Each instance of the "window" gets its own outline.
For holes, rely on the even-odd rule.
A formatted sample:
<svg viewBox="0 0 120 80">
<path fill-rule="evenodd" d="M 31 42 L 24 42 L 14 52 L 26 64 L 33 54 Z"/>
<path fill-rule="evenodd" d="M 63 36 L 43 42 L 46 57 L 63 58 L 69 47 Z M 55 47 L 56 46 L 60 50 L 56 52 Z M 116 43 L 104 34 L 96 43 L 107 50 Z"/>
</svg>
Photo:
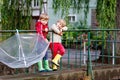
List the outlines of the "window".
<svg viewBox="0 0 120 80">
<path fill-rule="evenodd" d="M 77 21 L 76 17 L 77 19 L 76 15 L 68 15 L 68 18 L 69 22 L 76 22 Z"/>
<path fill-rule="evenodd" d="M 39 0 L 32 0 L 32 7 L 35 8 L 39 8 Z"/>
</svg>

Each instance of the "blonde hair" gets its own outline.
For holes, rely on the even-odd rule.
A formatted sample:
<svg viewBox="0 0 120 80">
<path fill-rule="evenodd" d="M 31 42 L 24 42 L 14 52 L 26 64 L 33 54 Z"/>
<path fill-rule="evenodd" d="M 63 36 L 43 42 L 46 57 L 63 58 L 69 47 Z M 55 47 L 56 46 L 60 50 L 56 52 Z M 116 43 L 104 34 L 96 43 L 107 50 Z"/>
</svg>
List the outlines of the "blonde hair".
<svg viewBox="0 0 120 80">
<path fill-rule="evenodd" d="M 48 20 L 49 18 L 49 17 L 46 13 L 42 13 L 39 18 L 40 20 L 44 19 L 42 20 Z"/>
<path fill-rule="evenodd" d="M 66 21 L 62 19 L 61 19 L 56 22 L 59 22 L 62 26 L 63 27 L 67 26 L 66 25 Z"/>
</svg>

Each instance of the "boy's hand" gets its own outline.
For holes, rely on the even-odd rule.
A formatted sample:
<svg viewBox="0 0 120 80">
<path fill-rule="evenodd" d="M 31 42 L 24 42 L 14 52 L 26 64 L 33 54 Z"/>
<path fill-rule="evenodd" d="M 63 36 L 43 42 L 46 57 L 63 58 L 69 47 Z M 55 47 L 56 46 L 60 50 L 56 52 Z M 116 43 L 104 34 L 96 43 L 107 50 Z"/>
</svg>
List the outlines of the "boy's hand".
<svg viewBox="0 0 120 80">
<path fill-rule="evenodd" d="M 45 38 L 46 43 L 48 43 L 50 42 L 46 39 Z"/>
<path fill-rule="evenodd" d="M 68 30 L 68 29 L 66 26 L 61 29 L 64 31 Z"/>
<path fill-rule="evenodd" d="M 62 36 L 63 34 L 63 32 L 59 32 L 61 33 L 58 35 Z"/>
<path fill-rule="evenodd" d="M 48 32 L 48 28 L 45 28 L 45 32 Z"/>
</svg>

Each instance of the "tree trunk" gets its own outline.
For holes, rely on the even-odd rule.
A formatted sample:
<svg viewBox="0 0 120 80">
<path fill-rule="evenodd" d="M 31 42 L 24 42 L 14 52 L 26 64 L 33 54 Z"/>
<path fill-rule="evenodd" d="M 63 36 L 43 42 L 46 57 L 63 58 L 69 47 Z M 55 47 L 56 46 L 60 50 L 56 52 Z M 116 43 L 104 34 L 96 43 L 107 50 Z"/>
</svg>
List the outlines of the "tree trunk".
<svg viewBox="0 0 120 80">
<path fill-rule="evenodd" d="M 116 15 L 116 25 L 117 27 L 115 28 L 120 29 L 120 0 L 117 0 L 116 7 L 117 14 Z M 119 56 L 120 54 L 120 43 L 117 43 L 116 47 L 117 45 L 116 49 L 118 50 L 116 52 Z M 117 39 L 115 40 L 120 41 L 120 31 L 117 32 L 117 38 L 116 36 Z"/>
</svg>

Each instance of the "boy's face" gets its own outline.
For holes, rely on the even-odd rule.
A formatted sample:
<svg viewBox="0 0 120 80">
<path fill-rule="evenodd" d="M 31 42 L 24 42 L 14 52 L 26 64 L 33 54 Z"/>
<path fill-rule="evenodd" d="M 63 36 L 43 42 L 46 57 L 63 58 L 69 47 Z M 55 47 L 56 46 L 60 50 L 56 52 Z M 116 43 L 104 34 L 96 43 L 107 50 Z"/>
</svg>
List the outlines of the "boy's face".
<svg viewBox="0 0 120 80">
<path fill-rule="evenodd" d="M 62 24 L 59 22 L 57 22 L 57 26 L 60 28 L 62 28 Z"/>
<path fill-rule="evenodd" d="M 40 20 L 43 25 L 46 25 L 48 22 L 48 20 L 40 19 L 42 20 Z"/>
</svg>

